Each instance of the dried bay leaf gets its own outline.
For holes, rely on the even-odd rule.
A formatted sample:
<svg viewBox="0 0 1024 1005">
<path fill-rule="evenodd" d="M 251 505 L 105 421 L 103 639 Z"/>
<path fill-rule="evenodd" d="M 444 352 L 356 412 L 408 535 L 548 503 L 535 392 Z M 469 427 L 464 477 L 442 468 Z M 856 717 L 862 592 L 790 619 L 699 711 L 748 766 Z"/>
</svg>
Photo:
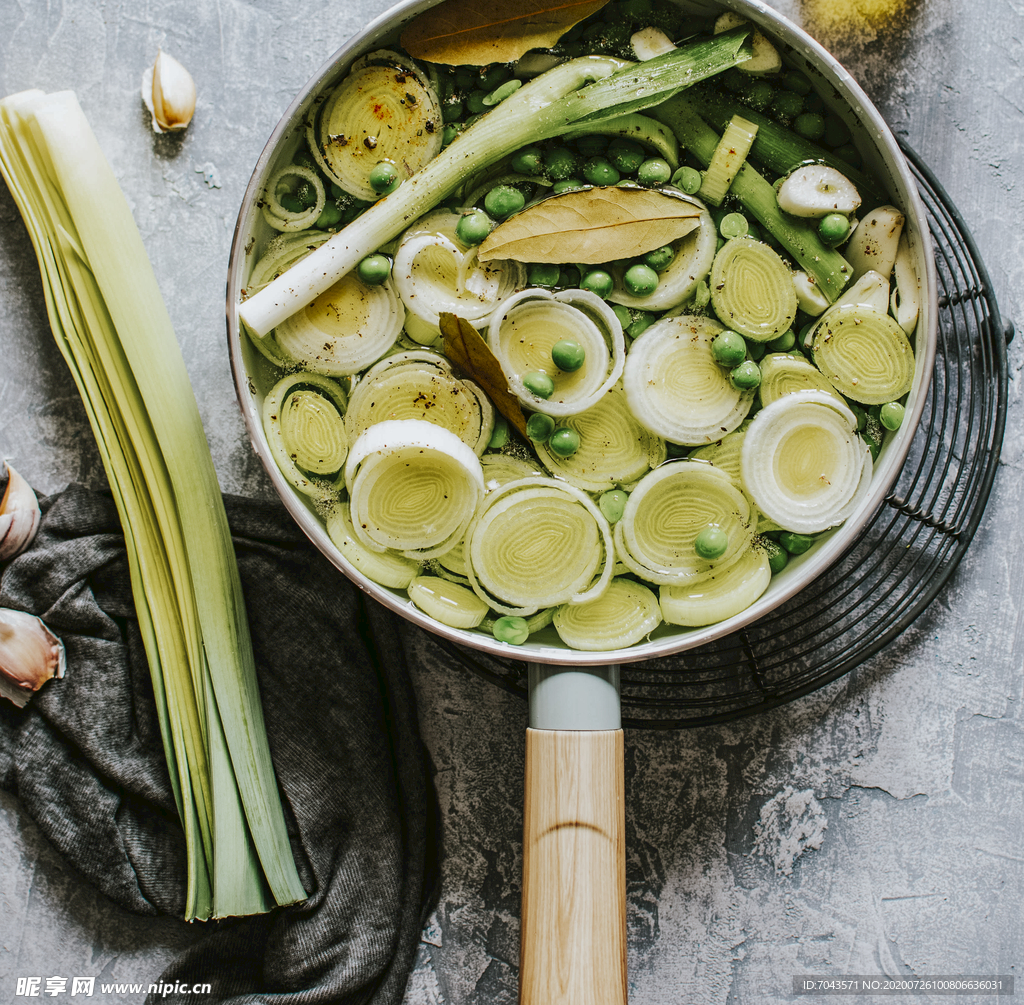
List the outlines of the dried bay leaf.
<svg viewBox="0 0 1024 1005">
<path fill-rule="evenodd" d="M 451 313 L 441 312 L 438 324 L 443 337 L 443 349 L 447 358 L 461 370 L 466 377 L 479 385 L 495 407 L 522 436 L 526 437 L 526 421 L 519 399 L 508 389 L 508 381 L 499 362 L 481 335 L 465 320 Z"/>
<path fill-rule="evenodd" d="M 687 200 L 655 189 L 627 188 L 612 186 L 572 191 L 548 198 L 520 212 L 495 228 L 479 247 L 479 260 L 508 259 L 525 262 L 599 264 L 638 256 L 682 238 L 699 226 L 700 207 Z"/>
<path fill-rule="evenodd" d="M 552 47 L 571 26 L 603 8 L 608 0 L 507 0 L 502 4 L 481 0 L 444 0 L 415 18 L 401 35 L 401 46 L 414 58 L 449 65 L 483 65 L 495 62 L 512 62 L 531 49 Z"/>
</svg>

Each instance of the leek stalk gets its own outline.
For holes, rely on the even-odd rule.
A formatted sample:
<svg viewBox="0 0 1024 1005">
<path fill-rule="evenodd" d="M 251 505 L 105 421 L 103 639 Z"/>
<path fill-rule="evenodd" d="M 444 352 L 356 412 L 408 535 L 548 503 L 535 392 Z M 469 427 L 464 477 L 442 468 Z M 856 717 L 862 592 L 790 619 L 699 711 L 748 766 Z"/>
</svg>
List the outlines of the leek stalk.
<svg viewBox="0 0 1024 1005">
<path fill-rule="evenodd" d="M 29 91 L 0 101 L 0 169 L 23 217 L 37 255 L 51 328 L 82 395 L 122 522 L 139 624 L 149 662 L 171 781 L 186 840 L 189 868 L 185 915 L 189 920 L 257 912 L 306 898 L 294 864 L 266 739 L 238 570 L 212 460 L 177 340 L 128 205 L 73 93 Z"/>
<path fill-rule="evenodd" d="M 790 218 L 779 209 L 773 185 L 746 162 L 736 175 L 730 190 L 745 207 L 800 264 L 801 268 L 814 278 L 818 286 L 831 302 L 835 301 L 853 274 L 852 268 L 841 254 L 823 243 L 818 235 L 816 221 Z M 706 166 L 711 162 L 719 143 L 719 135 L 698 115 L 687 95 L 677 95 L 650 111 L 651 116 L 671 127 L 684 147 Z"/>
<path fill-rule="evenodd" d="M 705 41 L 695 42 L 638 65 L 608 57 L 584 57 L 562 64 L 529 82 L 474 123 L 461 136 L 391 194 L 373 204 L 364 213 L 301 262 L 239 306 L 239 319 L 258 337 L 262 337 L 357 266 L 360 260 L 395 237 L 415 220 L 456 191 L 466 177 L 525 145 L 565 134 L 569 128 L 638 112 L 663 102 L 677 92 L 749 58 L 749 29 L 738 28 Z"/>
</svg>

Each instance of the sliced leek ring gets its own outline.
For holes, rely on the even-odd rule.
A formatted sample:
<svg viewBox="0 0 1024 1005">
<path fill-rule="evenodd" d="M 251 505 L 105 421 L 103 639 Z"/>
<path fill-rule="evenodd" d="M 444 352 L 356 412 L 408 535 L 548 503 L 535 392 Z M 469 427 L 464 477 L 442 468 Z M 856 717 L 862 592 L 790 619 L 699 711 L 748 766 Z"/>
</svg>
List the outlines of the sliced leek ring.
<svg viewBox="0 0 1024 1005">
<path fill-rule="evenodd" d="M 744 611 L 763 594 L 771 579 L 771 571 L 767 553 L 761 548 L 754 546 L 746 550 L 736 563 L 724 570 L 718 570 L 684 585 L 660 587 L 659 597 L 663 618 L 667 623 L 688 627 L 699 627 L 723 621 Z"/>
<path fill-rule="evenodd" d="M 421 575 L 412 580 L 407 589 L 409 597 L 418 608 L 436 621 L 453 628 L 468 629 L 477 627 L 489 612 L 489 606 L 471 590 L 458 584 L 437 576 Z"/>
<path fill-rule="evenodd" d="M 376 422 L 400 419 L 422 419 L 447 429 L 454 433 L 479 456 L 487 447 L 494 426 L 494 410 L 488 398 L 475 383 L 458 379 L 444 357 L 423 349 L 392 354 L 372 366 L 357 382 L 352 392 L 346 417 L 346 428 L 352 442 Z"/>
<path fill-rule="evenodd" d="M 598 598 L 582 604 L 560 606 L 554 613 L 553 624 L 561 640 L 571 648 L 586 651 L 603 651 L 629 647 L 647 636 L 662 622 L 662 614 L 657 597 L 649 588 L 630 579 L 617 577 L 612 579 L 605 593 Z"/>
<path fill-rule="evenodd" d="M 353 444 L 345 467 L 345 482 L 349 493 L 354 533 L 360 542 L 373 551 L 395 550 L 417 561 L 442 555 L 459 543 L 472 519 L 484 489 L 479 458 L 461 439 L 447 429 L 419 419 L 381 421 L 369 427 Z"/>
<path fill-rule="evenodd" d="M 688 456 L 693 459 L 706 461 L 728 474 L 736 486 L 742 488 L 742 481 L 740 468 L 742 447 L 745 432 L 751 420 L 747 419 L 737 429 L 727 434 L 717 441 L 691 451 Z"/>
<path fill-rule="evenodd" d="M 728 241 L 715 256 L 710 278 L 711 300 L 715 313 L 725 326 L 755 341 L 764 342 L 778 337 L 790 328 L 796 316 L 797 300 L 791 273 L 778 254 L 766 244 L 749 237 L 737 237 Z"/>
<path fill-rule="evenodd" d="M 493 609 L 505 614 L 526 617 L 545 607 L 583 603 L 599 596 L 609 587 L 614 561 L 614 550 L 609 525 L 591 498 L 564 482 L 542 477 L 508 482 L 487 494 L 467 534 L 466 561 L 468 577 L 475 592 Z"/>
<path fill-rule="evenodd" d="M 730 381 L 728 371 L 715 362 L 711 349 L 712 340 L 724 329 L 715 320 L 700 315 L 681 315 L 664 318 L 650 327 L 633 343 L 627 356 L 623 376 L 623 386 L 632 413 L 643 426 L 669 442 L 691 446 L 699 446 L 716 441 L 739 426 L 750 410 L 756 391 L 736 389 Z"/>
<path fill-rule="evenodd" d="M 765 355 L 759 363 L 761 380 L 758 390 L 762 406 L 768 405 L 783 395 L 796 391 L 810 389 L 817 389 L 834 396 L 839 403 L 845 405 L 845 402 L 826 377 L 803 355 L 784 353 L 770 353 Z"/>
<path fill-rule="evenodd" d="M 420 219 L 402 235 L 396 250 L 392 272 L 396 286 L 407 310 L 429 326 L 438 327 L 440 313 L 454 313 L 477 328 L 486 327 L 497 307 L 526 283 L 525 266 L 519 262 L 502 260 L 480 263 L 476 250 L 462 243 L 455 234 L 460 215 L 446 210 L 437 210 Z"/>
<path fill-rule="evenodd" d="M 536 463 L 532 457 L 524 458 L 506 453 L 489 453 L 480 458 L 486 491 L 490 491 L 508 482 L 533 477 L 544 477 L 544 469 Z"/>
<path fill-rule="evenodd" d="M 261 200 L 261 211 L 264 218 L 274 229 L 284 232 L 302 231 L 313 225 L 322 211 L 326 202 L 326 195 L 323 183 L 317 173 L 310 168 L 300 165 L 290 164 L 276 171 L 269 179 Z M 283 194 L 294 192 L 298 185 L 288 179 L 299 179 L 301 184 L 306 184 L 312 187 L 316 194 L 315 203 L 306 209 L 298 212 L 289 211 L 281 203 L 280 199 Z"/>
<path fill-rule="evenodd" d="M 574 429 L 580 436 L 580 447 L 573 455 L 564 458 L 555 454 L 543 443 L 534 444 L 538 456 L 550 473 L 587 492 L 600 492 L 635 482 L 649 470 L 664 461 L 667 455 L 665 441 L 639 424 L 630 411 L 624 392 L 619 384 L 602 396 L 592 407 L 562 420 L 559 426 Z"/>
<path fill-rule="evenodd" d="M 443 124 L 439 98 L 429 80 L 409 61 L 384 50 L 360 60 L 326 100 L 307 126 L 307 139 L 320 165 L 345 191 L 362 200 L 375 201 L 380 195 L 368 182 L 373 167 L 383 161 L 393 164 L 403 180 L 409 178 L 441 151 Z"/>
<path fill-rule="evenodd" d="M 621 263 L 614 265 L 610 271 L 616 284 L 608 300 L 627 307 L 653 311 L 662 311 L 677 307 L 692 297 L 699 283 L 707 277 L 715 257 L 718 237 L 714 221 L 706 210 L 698 219 L 698 226 L 690 233 L 672 244 L 675 254 L 673 261 L 659 276 L 658 286 L 650 295 L 639 297 L 631 294 L 625 289 L 624 278 L 627 266 Z"/>
<path fill-rule="evenodd" d="M 358 571 L 377 584 L 394 589 L 405 589 L 421 570 L 421 564 L 392 551 L 381 552 L 369 549 L 357 538 L 352 522 L 348 501 L 339 501 L 330 510 L 326 519 L 326 526 L 329 537 L 342 556 Z"/>
<path fill-rule="evenodd" d="M 365 368 L 380 358 L 392 347 L 402 330 L 404 313 L 390 283 L 370 286 L 362 282 L 355 273 L 349 273 L 308 305 L 284 321 L 266 337 L 255 341 L 270 358 L 278 357 L 291 367 L 299 366 L 329 376 L 351 375 Z"/>
<path fill-rule="evenodd" d="M 298 233 L 286 232 L 278 234 L 268 243 L 259 259 L 254 266 L 245 290 L 245 297 L 251 296 L 331 237 L 329 233 L 317 231 Z"/>
<path fill-rule="evenodd" d="M 644 477 L 630 494 L 621 519 L 614 525 L 617 556 L 633 573 L 649 582 L 664 585 L 685 583 L 732 564 L 749 548 L 756 524 L 756 509 L 747 494 L 735 485 L 728 474 L 709 463 L 697 460 L 682 460 L 661 466 Z M 727 536 L 727 548 L 720 558 L 709 562 L 698 555 L 694 545 L 697 535 L 709 525 L 719 527 Z"/>
<path fill-rule="evenodd" d="M 887 314 L 868 306 L 853 304 L 829 311 L 814 329 L 812 347 L 815 363 L 836 390 L 848 398 L 866 405 L 882 404 L 896 400 L 909 392 L 913 381 L 915 363 L 913 350 L 904 330 Z"/>
<path fill-rule="evenodd" d="M 579 289 L 567 290 L 554 294 L 542 289 L 527 289 L 510 297 L 495 314 L 488 328 L 488 340 L 491 350 L 500 362 L 512 392 L 529 408 L 557 417 L 570 416 L 594 406 L 621 376 L 625 358 L 625 346 L 621 325 L 610 307 L 593 293 Z M 580 343 L 585 353 L 585 364 L 574 372 L 562 372 L 552 360 L 552 347 L 563 338 Z M 523 377 L 530 372 L 545 373 L 553 379 L 554 391 L 548 399 L 537 396 L 524 385 Z"/>
<path fill-rule="evenodd" d="M 852 412 L 832 395 L 818 390 L 803 390 L 783 395 L 756 414 L 746 432 L 742 448 L 741 469 L 744 486 L 763 514 L 787 530 L 807 534 L 818 533 L 843 522 L 851 511 L 850 504 L 862 494 L 871 477 L 870 451 L 856 434 L 857 421 Z"/>
<path fill-rule="evenodd" d="M 346 394 L 336 382 L 315 373 L 301 372 L 288 375 L 277 382 L 264 400 L 263 421 L 269 447 L 283 475 L 298 491 L 315 498 L 327 498 L 337 493 L 344 483 L 344 467 L 350 442 L 345 428 Z"/>
</svg>

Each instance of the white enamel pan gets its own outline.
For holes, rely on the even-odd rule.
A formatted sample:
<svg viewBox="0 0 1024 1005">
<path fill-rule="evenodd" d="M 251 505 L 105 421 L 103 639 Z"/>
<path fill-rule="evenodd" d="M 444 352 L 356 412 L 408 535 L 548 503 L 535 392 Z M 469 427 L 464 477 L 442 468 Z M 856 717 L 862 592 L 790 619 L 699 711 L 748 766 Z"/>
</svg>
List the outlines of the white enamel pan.
<svg viewBox="0 0 1024 1005">
<path fill-rule="evenodd" d="M 234 236 L 227 278 L 227 322 L 230 357 L 238 398 L 251 440 L 285 506 L 308 537 L 340 570 L 376 600 L 428 631 L 494 656 L 519 658 L 530 663 L 530 727 L 527 732 L 520 992 L 523 1005 L 625 1005 L 627 994 L 625 911 L 623 736 L 620 724 L 618 682 L 621 663 L 656 658 L 708 643 L 757 620 L 808 585 L 837 559 L 877 510 L 899 473 L 925 404 L 934 361 L 937 320 L 936 278 L 925 214 L 914 180 L 891 133 L 862 90 L 840 64 L 805 33 L 757 0 L 677 0 L 682 8 L 704 18 L 730 8 L 754 22 L 780 46 L 787 61 L 813 79 L 829 107 L 847 122 L 867 169 L 881 180 L 893 203 L 905 213 L 914 242 L 923 303 L 915 338 L 916 372 L 901 430 L 887 439 L 877 463 L 869 495 L 842 527 L 821 538 L 809 552 L 791 561 L 753 606 L 727 621 L 696 630 L 662 626 L 649 639 L 627 649 L 597 653 L 570 650 L 548 629 L 515 648 L 484 633 L 441 626 L 417 609 L 403 592 L 383 588 L 364 577 L 339 554 L 316 511 L 281 477 L 260 422 L 263 399 L 274 379 L 264 360 L 239 331 L 237 305 L 253 265 L 272 234 L 256 206 L 267 179 L 278 162 L 286 163 L 303 138 L 302 119 L 315 97 L 341 80 L 356 57 L 396 40 L 404 24 L 436 0 L 403 0 L 369 25 L 333 55 L 297 97 L 274 130 L 257 163 L 243 200 Z"/>
</svg>

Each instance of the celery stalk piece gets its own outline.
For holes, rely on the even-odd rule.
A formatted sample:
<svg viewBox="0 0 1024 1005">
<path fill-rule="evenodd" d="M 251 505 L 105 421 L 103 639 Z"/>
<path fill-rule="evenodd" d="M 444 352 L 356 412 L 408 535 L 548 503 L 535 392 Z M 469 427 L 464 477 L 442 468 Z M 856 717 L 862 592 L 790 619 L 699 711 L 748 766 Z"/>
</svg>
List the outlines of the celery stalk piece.
<svg viewBox="0 0 1024 1005">
<path fill-rule="evenodd" d="M 535 78 L 478 120 L 426 166 L 301 261 L 239 305 L 239 319 L 259 339 L 325 291 L 355 267 L 361 259 L 398 235 L 413 221 L 456 191 L 464 178 L 526 144 L 562 135 L 571 127 L 635 113 L 659 104 L 680 90 L 720 72 L 750 57 L 749 29 L 739 28 L 707 40 L 691 43 L 638 65 L 610 57 L 589 56 L 569 61 Z"/>
<path fill-rule="evenodd" d="M 72 92 L 11 95 L 0 103 L 0 168 L 24 219 L 39 260 L 50 323 L 85 403 L 123 525 L 137 613 L 151 671 L 165 752 L 188 849 L 189 869 L 185 914 L 189 919 L 266 909 L 265 882 L 278 903 L 292 903 L 305 898 L 293 861 L 265 735 L 238 573 L 215 473 L 180 350 L 131 212 Z M 234 873 L 215 868 L 230 860 Z"/>
<path fill-rule="evenodd" d="M 730 191 L 814 279 L 830 303 L 835 301 L 854 273 L 852 268 L 839 252 L 825 245 L 818 235 L 816 222 L 787 216 L 779 208 L 773 186 L 747 162 L 740 170 L 733 181 Z M 705 122 L 695 110 L 687 95 L 677 95 L 650 111 L 651 115 L 671 127 L 684 147 L 706 166 L 710 163 L 720 139 L 715 130 Z"/>
</svg>

